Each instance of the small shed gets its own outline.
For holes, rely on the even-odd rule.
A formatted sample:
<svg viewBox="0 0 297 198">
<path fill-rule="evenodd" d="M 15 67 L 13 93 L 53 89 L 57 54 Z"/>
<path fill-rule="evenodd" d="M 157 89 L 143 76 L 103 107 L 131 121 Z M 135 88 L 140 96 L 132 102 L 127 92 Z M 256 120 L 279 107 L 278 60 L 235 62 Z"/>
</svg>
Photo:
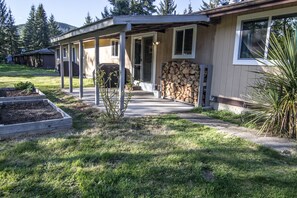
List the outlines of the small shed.
<svg viewBox="0 0 297 198">
<path fill-rule="evenodd" d="M 33 51 L 30 51 L 16 55 L 14 57 L 14 62 L 17 64 L 26 65 L 31 67 L 35 67 L 49 69 L 55 69 L 55 54 L 54 50 L 46 48 L 42 49 L 36 50 Z"/>
</svg>

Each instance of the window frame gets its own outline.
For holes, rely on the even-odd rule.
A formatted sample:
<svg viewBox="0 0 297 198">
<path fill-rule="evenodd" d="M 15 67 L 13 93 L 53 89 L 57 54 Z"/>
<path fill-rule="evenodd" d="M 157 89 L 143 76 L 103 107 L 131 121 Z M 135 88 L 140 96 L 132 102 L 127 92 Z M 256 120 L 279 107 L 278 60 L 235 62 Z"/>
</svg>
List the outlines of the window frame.
<svg viewBox="0 0 297 198">
<path fill-rule="evenodd" d="M 65 46 L 63 49 L 63 58 L 67 58 L 67 52 L 68 54 L 67 49 Z"/>
<path fill-rule="evenodd" d="M 114 58 L 119 58 L 119 52 L 120 48 L 119 45 L 120 47 L 119 39 L 112 39 L 110 40 L 111 50 L 111 57 Z M 117 56 L 113 55 L 114 50 L 113 47 L 114 47 L 113 42 L 117 42 L 118 44 L 118 49 Z"/>
<path fill-rule="evenodd" d="M 76 63 L 76 57 L 77 59 L 76 54 L 76 48 L 74 47 L 72 47 L 72 62 Z"/>
<path fill-rule="evenodd" d="M 185 26 L 174 28 L 173 31 L 173 38 L 172 47 L 173 45 L 172 52 L 172 58 L 175 59 L 195 59 L 196 55 L 196 51 L 197 33 L 197 25 L 187 25 L 189 26 Z M 187 30 L 188 29 L 193 29 L 192 49 L 192 53 L 188 55 L 187 54 L 177 55 L 175 53 L 176 43 L 176 39 L 177 31 L 182 31 L 184 32 L 183 37 L 183 44 L 182 42 L 183 48 L 184 48 L 185 43 L 185 30 Z M 182 48 L 182 54 L 184 50 L 184 49 L 183 50 Z"/>
<path fill-rule="evenodd" d="M 233 65 L 241 65 L 262 66 L 263 62 L 268 65 L 273 65 L 273 61 L 268 61 L 267 58 L 269 49 L 268 48 L 270 39 L 272 22 L 272 18 L 275 17 L 284 15 L 297 13 L 297 6 L 292 7 L 279 9 L 250 14 L 238 16 L 237 19 L 234 50 L 233 59 Z M 241 59 L 240 56 L 241 45 L 242 26 L 243 22 L 248 21 L 254 21 L 264 18 L 268 18 L 268 24 L 266 36 L 264 55 L 264 58 L 252 59 Z"/>
</svg>

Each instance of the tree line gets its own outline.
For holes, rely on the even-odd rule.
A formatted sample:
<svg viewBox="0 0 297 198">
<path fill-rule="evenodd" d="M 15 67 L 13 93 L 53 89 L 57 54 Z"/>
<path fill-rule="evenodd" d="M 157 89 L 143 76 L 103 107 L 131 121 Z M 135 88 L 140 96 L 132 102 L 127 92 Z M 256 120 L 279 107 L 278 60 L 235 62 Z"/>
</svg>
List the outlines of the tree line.
<svg viewBox="0 0 297 198">
<path fill-rule="evenodd" d="M 36 10 L 34 5 L 33 5 L 29 14 L 29 16 L 25 25 L 24 31 L 20 34 L 16 25 L 15 24 L 15 20 L 10 9 L 8 9 L 5 0 L 0 0 L 0 62 L 3 62 L 7 56 L 17 54 L 23 51 L 28 51 L 35 50 L 48 47 L 50 46 L 50 38 L 57 36 L 62 33 L 53 15 L 52 14 L 48 20 L 47 15 L 42 4 L 40 4 Z"/>
</svg>

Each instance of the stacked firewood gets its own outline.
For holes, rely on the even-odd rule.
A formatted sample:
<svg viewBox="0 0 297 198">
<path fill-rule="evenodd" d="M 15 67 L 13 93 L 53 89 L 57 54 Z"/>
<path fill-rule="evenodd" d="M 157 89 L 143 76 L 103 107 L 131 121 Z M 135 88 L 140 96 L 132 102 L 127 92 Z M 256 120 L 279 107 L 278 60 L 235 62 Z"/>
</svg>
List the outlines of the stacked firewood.
<svg viewBox="0 0 297 198">
<path fill-rule="evenodd" d="M 162 70 L 162 97 L 168 98 L 192 104 L 196 104 L 198 99 L 199 78 L 200 74 L 199 66 L 198 64 L 185 61 L 180 62 L 172 61 L 173 62 L 168 62 L 163 65 Z"/>
</svg>

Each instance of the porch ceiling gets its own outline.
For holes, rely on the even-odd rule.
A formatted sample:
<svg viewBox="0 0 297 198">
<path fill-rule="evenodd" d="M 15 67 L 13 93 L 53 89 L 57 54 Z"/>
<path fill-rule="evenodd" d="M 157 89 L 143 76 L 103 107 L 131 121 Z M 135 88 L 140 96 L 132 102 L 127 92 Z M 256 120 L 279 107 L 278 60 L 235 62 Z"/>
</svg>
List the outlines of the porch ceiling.
<svg viewBox="0 0 297 198">
<path fill-rule="evenodd" d="M 88 39 L 96 37 L 107 37 L 118 34 L 121 32 L 126 32 L 128 35 L 138 33 L 149 31 L 163 31 L 168 28 L 173 27 L 190 24 L 202 24 L 206 25 L 209 21 L 208 17 L 204 15 L 170 15 L 168 16 L 117 16 L 98 21 L 89 25 L 78 28 L 61 35 L 51 40 L 52 43 L 64 43 Z"/>
</svg>

